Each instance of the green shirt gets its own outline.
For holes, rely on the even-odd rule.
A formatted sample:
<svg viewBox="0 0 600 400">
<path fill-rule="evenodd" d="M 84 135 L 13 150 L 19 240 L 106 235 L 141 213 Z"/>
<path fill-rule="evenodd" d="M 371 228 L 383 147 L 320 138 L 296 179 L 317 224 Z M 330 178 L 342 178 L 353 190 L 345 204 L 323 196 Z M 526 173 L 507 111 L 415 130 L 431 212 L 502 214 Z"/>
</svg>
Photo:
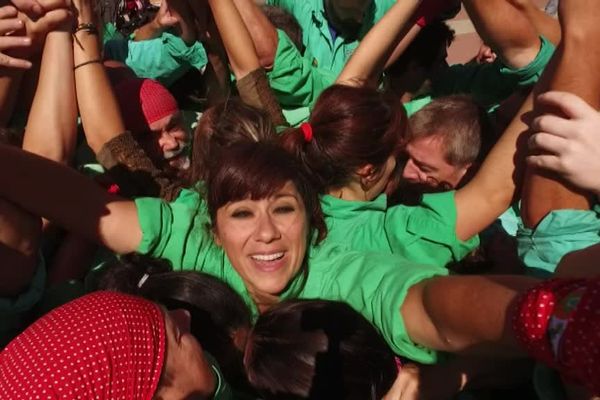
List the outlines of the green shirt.
<svg viewBox="0 0 600 400">
<path fill-rule="evenodd" d="M 326 69 L 315 67 L 309 58 L 302 55 L 285 32 L 278 30 L 278 45 L 272 69 L 267 72 L 267 77 L 272 90 L 283 109 L 285 118 L 292 127 L 307 120 L 314 102 L 324 90 L 335 82 L 337 75 Z"/>
<path fill-rule="evenodd" d="M 407 103 L 406 109 L 410 115 L 426 105 L 430 101 L 424 101 L 425 97 L 430 99 L 455 94 L 469 94 L 473 96 L 475 101 L 490 111 L 492 111 L 505 99 L 521 88 L 534 85 L 539 79 L 555 50 L 555 46 L 542 36 L 540 49 L 536 57 L 531 63 L 524 67 L 516 69 L 508 67 L 498 59 L 494 63 L 481 65 L 472 63 L 468 64 L 457 64 L 450 67 L 432 82 L 432 90 L 424 96 Z"/>
<path fill-rule="evenodd" d="M 137 76 L 157 80 L 167 87 L 185 74 L 190 68 L 203 69 L 208 61 L 204 47 L 200 42 L 196 42 L 189 47 L 180 37 L 165 31 L 160 37 L 148 40 L 136 41 L 125 39 L 116 39 L 108 40 L 105 45 L 105 58 L 123 62 L 134 71 Z"/>
<path fill-rule="evenodd" d="M 387 208 L 387 195 L 383 194 L 368 202 L 342 200 L 329 195 L 321 196 L 321 203 L 328 229 L 327 242 L 345 246 L 350 249 L 362 251 L 372 251 L 397 254 L 413 262 L 439 266 L 444 266 L 451 261 L 458 261 L 479 245 L 479 239 L 477 235 L 467 241 L 459 240 L 456 235 L 456 206 L 453 192 L 424 195 L 421 204 L 414 206 L 398 205 Z"/>
<path fill-rule="evenodd" d="M 291 298 L 320 299 L 345 301 L 373 323 L 396 353 L 422 363 L 434 363 L 437 359 L 436 352 L 418 345 L 411 341 L 406 331 L 403 319 L 399 310 L 410 287 L 423 280 L 435 276 L 448 274 L 445 269 L 416 264 L 398 256 L 387 254 L 353 252 L 337 245 L 323 245 L 308 249 L 308 273 L 296 277 L 282 295 L 282 299 Z M 156 198 L 143 198 L 135 200 L 143 236 L 137 252 L 170 260 L 175 269 L 195 270 L 210 274 L 226 282 L 243 297 L 256 316 L 258 312 L 241 278 L 233 268 L 222 250 L 214 244 L 208 227 L 209 219 L 207 215 L 205 202 L 198 195 L 194 196 L 188 191 L 178 198 L 176 202 L 168 203 Z"/>
<path fill-rule="evenodd" d="M 359 40 L 345 41 L 340 35 L 333 39 L 330 31 L 330 27 L 325 15 L 324 0 L 267 0 L 266 4 L 283 8 L 295 17 L 303 31 L 303 43 L 306 48 L 306 54 L 312 65 L 329 70 L 337 76 L 341 72 L 347 61 L 359 44 Z M 365 17 L 359 36 L 361 39 L 378 20 L 392 7 L 396 0 L 374 0 Z"/>
</svg>

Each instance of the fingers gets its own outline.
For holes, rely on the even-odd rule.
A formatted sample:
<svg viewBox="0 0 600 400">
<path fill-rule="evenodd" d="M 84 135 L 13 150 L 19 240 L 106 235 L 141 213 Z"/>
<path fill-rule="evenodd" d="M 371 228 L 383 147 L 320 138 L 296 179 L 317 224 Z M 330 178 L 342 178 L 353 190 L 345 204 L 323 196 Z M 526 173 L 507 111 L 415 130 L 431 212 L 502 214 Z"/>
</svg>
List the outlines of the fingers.
<svg viewBox="0 0 600 400">
<path fill-rule="evenodd" d="M 26 47 L 31 45 L 31 40 L 29 37 L 7 36 L 0 36 L 0 51 L 10 49 L 17 47 Z"/>
<path fill-rule="evenodd" d="M 535 132 L 544 132 L 549 133 L 556 136 L 563 137 L 567 137 L 572 135 L 574 121 L 567 119 L 555 115 L 547 114 L 536 118 L 532 121 L 530 127 Z"/>
<path fill-rule="evenodd" d="M 546 153 L 557 154 L 561 154 L 568 146 L 568 140 L 563 137 L 558 136 L 550 134 L 544 132 L 540 132 L 532 135 L 529 139 L 529 148 L 533 150 L 540 150 Z"/>
<path fill-rule="evenodd" d="M 3 18 L 5 19 L 0 19 L 0 35 L 5 35 L 12 32 L 22 29 L 24 27 L 24 23 L 21 19 L 15 18 Z"/>
<path fill-rule="evenodd" d="M 31 68 L 32 64 L 28 61 L 23 59 L 19 59 L 8 56 L 0 52 L 0 66 L 2 67 L 20 69 L 27 69 Z"/>
<path fill-rule="evenodd" d="M 542 94 L 538 96 L 537 101 L 542 104 L 560 109 L 566 117 L 573 119 L 574 118 L 583 118 L 593 113 L 597 114 L 596 110 L 579 97 L 571 93 L 555 91 L 551 91 Z"/>
<path fill-rule="evenodd" d="M 561 161 L 559 157 L 555 155 L 533 155 L 526 158 L 526 162 L 530 165 L 534 167 L 561 173 L 559 172 L 563 172 L 563 166 Z"/>
<path fill-rule="evenodd" d="M 48 32 L 57 28 L 70 19 L 72 15 L 70 11 L 66 9 L 57 9 L 48 12 L 41 18 L 35 22 L 33 29 L 38 32 Z"/>
<path fill-rule="evenodd" d="M 10 6 L 6 6 L 0 7 L 0 19 L 13 18 L 17 16 L 18 11 L 15 7 L 8 5 Z"/>
<path fill-rule="evenodd" d="M 44 8 L 35 0 L 10 0 L 15 6 L 16 8 L 31 17 L 36 18 L 40 16 L 44 13 Z"/>
</svg>

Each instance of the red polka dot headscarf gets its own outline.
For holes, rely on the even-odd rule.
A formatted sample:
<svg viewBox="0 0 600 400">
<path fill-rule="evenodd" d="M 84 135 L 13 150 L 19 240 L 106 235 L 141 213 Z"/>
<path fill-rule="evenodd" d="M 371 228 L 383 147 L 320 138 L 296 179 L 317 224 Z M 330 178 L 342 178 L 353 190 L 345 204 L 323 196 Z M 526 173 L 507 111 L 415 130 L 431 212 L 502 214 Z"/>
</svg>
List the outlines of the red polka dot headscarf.
<svg viewBox="0 0 600 400">
<path fill-rule="evenodd" d="M 0 399 L 97 399 L 148 400 L 152 398 L 160 380 L 165 354 L 165 333 L 164 316 L 159 306 L 144 299 L 114 292 L 96 292 L 71 302 L 43 316 L 9 344 L 0 354 Z"/>
</svg>

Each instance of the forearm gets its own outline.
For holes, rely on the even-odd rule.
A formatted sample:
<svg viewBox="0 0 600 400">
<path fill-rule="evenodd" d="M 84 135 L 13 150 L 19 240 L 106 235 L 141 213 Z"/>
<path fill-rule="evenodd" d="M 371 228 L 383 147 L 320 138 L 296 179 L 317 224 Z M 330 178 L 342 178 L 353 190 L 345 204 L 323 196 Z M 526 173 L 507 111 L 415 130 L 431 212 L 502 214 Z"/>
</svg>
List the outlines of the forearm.
<svg viewBox="0 0 600 400">
<path fill-rule="evenodd" d="M 538 53 L 540 45 L 538 33 L 524 14 L 505 0 L 464 0 L 463 3 L 480 36 L 498 55 L 505 64 L 513 68 L 521 68 L 526 66 L 534 60 Z"/>
<path fill-rule="evenodd" d="M 233 0 L 234 3 L 251 36 L 260 64 L 264 68 L 271 68 L 274 62 L 278 44 L 278 39 L 277 32 L 275 28 L 253 0 Z"/>
<path fill-rule="evenodd" d="M 526 151 L 526 139 L 528 127 L 522 117 L 533 110 L 533 94 L 530 94 L 523 104 L 515 117 L 485 159 L 476 175 L 467 185 L 456 192 L 455 197 L 457 217 L 456 226 L 457 237 L 462 240 L 466 240 L 477 234 L 487 227 L 507 209 L 518 194 L 522 183 L 523 165 L 524 156 Z"/>
<path fill-rule="evenodd" d="M 420 0 L 397 1 L 393 6 L 375 26 L 370 30 L 352 56 L 338 77 L 337 82 L 351 85 L 364 84 L 375 86 L 387 62 L 401 38 L 403 38 L 413 25 L 411 17 L 419 6 Z"/>
<path fill-rule="evenodd" d="M 232 0 L 209 0 L 215 23 L 218 29 L 230 63 L 233 72 L 238 80 L 242 78 L 260 67 L 259 60 L 249 32 Z"/>
<path fill-rule="evenodd" d="M 109 194 L 92 180 L 67 167 L 22 150 L 2 145 L 0 149 L 0 170 L 6 171 L 0 175 L 0 197 L 4 198 L 34 215 L 46 218 L 68 230 L 79 234 L 88 239 L 99 243 L 118 253 L 134 252 L 141 240 L 141 233 L 136 208 L 134 203 Z M 20 171 L 18 176 L 9 172 L 16 168 Z"/>
<path fill-rule="evenodd" d="M 388 59 L 386 63 L 385 68 L 387 68 L 394 64 L 398 59 L 415 39 L 421 31 L 422 29 L 418 24 L 414 24 L 404 36 L 397 45 Z"/>
<path fill-rule="evenodd" d="M 563 39 L 557 50 L 552 63 L 547 68 L 548 76 L 539 91 L 558 90 L 572 93 L 580 97 L 590 105 L 596 109 L 600 108 L 600 77 L 597 72 L 600 68 L 600 49 L 588 45 L 596 39 L 600 39 L 600 30 L 596 19 L 587 23 L 581 20 L 581 25 L 563 29 Z M 521 216 L 525 225 L 529 227 L 535 227 L 550 211 L 564 209 L 588 210 L 593 202 L 593 195 L 576 190 L 564 184 L 557 175 L 540 171 L 530 167 L 527 171 L 522 197 L 522 203 Z M 535 115 L 543 114 L 545 110 L 537 106 L 534 111 Z M 586 62 L 579 62 L 583 56 Z"/>
<path fill-rule="evenodd" d="M 146 24 L 135 30 L 134 41 L 139 41 L 148 40 L 160 37 L 165 30 L 165 27 L 160 26 L 154 18 L 152 21 Z"/>
<path fill-rule="evenodd" d="M 409 336 L 415 342 L 433 349 L 470 355 L 509 358 L 526 356 L 517 343 L 511 328 L 511 322 L 514 304 L 518 295 L 537 283 L 537 279 L 521 276 L 457 276 L 435 278 L 419 283 L 411 288 L 401 310 Z"/>
<path fill-rule="evenodd" d="M 120 110 L 102 62 L 93 62 L 76 68 L 75 73 L 77 100 L 83 126 L 88 143 L 94 152 L 99 152 L 104 144 L 125 131 L 125 129 Z M 75 66 L 91 61 L 101 60 L 100 46 L 97 37 L 84 31 L 80 31 L 75 35 L 74 46 L 74 59 Z"/>
<path fill-rule="evenodd" d="M 23 143 L 23 149 L 62 163 L 67 163 L 73 154 L 76 143 L 76 128 L 77 110 L 73 69 L 73 48 L 70 31 L 55 31 L 48 34 L 45 44 L 41 65 L 40 75 L 36 92 L 29 115 Z"/>
</svg>

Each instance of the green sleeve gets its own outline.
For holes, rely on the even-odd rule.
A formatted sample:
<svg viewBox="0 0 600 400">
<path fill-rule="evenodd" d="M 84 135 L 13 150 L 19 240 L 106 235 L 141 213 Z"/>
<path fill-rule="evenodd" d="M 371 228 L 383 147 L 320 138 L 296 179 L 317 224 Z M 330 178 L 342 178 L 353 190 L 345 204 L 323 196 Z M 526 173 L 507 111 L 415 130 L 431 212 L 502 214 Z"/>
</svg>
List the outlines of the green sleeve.
<svg viewBox="0 0 600 400">
<path fill-rule="evenodd" d="M 554 52 L 554 46 L 545 38 L 541 37 L 540 51 L 534 60 L 528 65 L 522 68 L 514 69 L 506 66 L 499 60 L 491 64 L 479 65 L 475 64 L 453 65 L 443 74 L 433 82 L 433 96 L 438 97 L 447 95 L 464 93 L 473 95 L 476 101 L 486 107 L 493 107 L 509 96 L 517 89 L 535 84 L 541 75 Z"/>
<path fill-rule="evenodd" d="M 208 264 L 218 267 L 223 265 L 223 255 L 214 244 L 209 229 L 209 218 L 200 197 L 194 198 L 192 194 L 186 192 L 174 202 L 168 203 L 158 198 L 139 198 L 135 200 L 142 236 L 137 252 L 155 257 L 169 260 L 172 264 L 174 269 L 188 269 L 205 271 Z"/>
<path fill-rule="evenodd" d="M 335 82 L 336 76 L 330 71 L 313 66 L 311 61 L 306 57 L 302 56 L 298 50 L 286 34 L 282 31 L 278 29 L 278 45 L 273 67 L 267 74 L 270 85 L 283 108 L 311 107 L 322 91 Z"/>
<path fill-rule="evenodd" d="M 477 235 L 466 241 L 460 240 L 456 235 L 456 222 L 457 216 L 455 198 L 455 191 L 424 195 L 421 203 L 417 206 L 407 206 L 401 205 L 388 208 L 386 215 L 385 228 L 391 246 L 394 252 L 412 261 L 422 263 L 440 266 L 444 266 L 450 262 L 460 260 L 479 245 L 479 239 Z"/>
<path fill-rule="evenodd" d="M 447 270 L 413 263 L 399 256 L 373 253 L 346 252 L 342 248 L 322 249 L 317 257 L 320 261 L 311 261 L 311 269 L 306 288 L 306 298 L 319 298 L 346 302 L 371 322 L 379 331 L 395 353 L 421 363 L 436 363 L 438 353 L 413 342 L 406 331 L 404 320 L 400 310 L 409 289 L 414 285 L 430 277 L 447 275 Z M 319 282 L 312 288 L 310 281 Z"/>
</svg>

